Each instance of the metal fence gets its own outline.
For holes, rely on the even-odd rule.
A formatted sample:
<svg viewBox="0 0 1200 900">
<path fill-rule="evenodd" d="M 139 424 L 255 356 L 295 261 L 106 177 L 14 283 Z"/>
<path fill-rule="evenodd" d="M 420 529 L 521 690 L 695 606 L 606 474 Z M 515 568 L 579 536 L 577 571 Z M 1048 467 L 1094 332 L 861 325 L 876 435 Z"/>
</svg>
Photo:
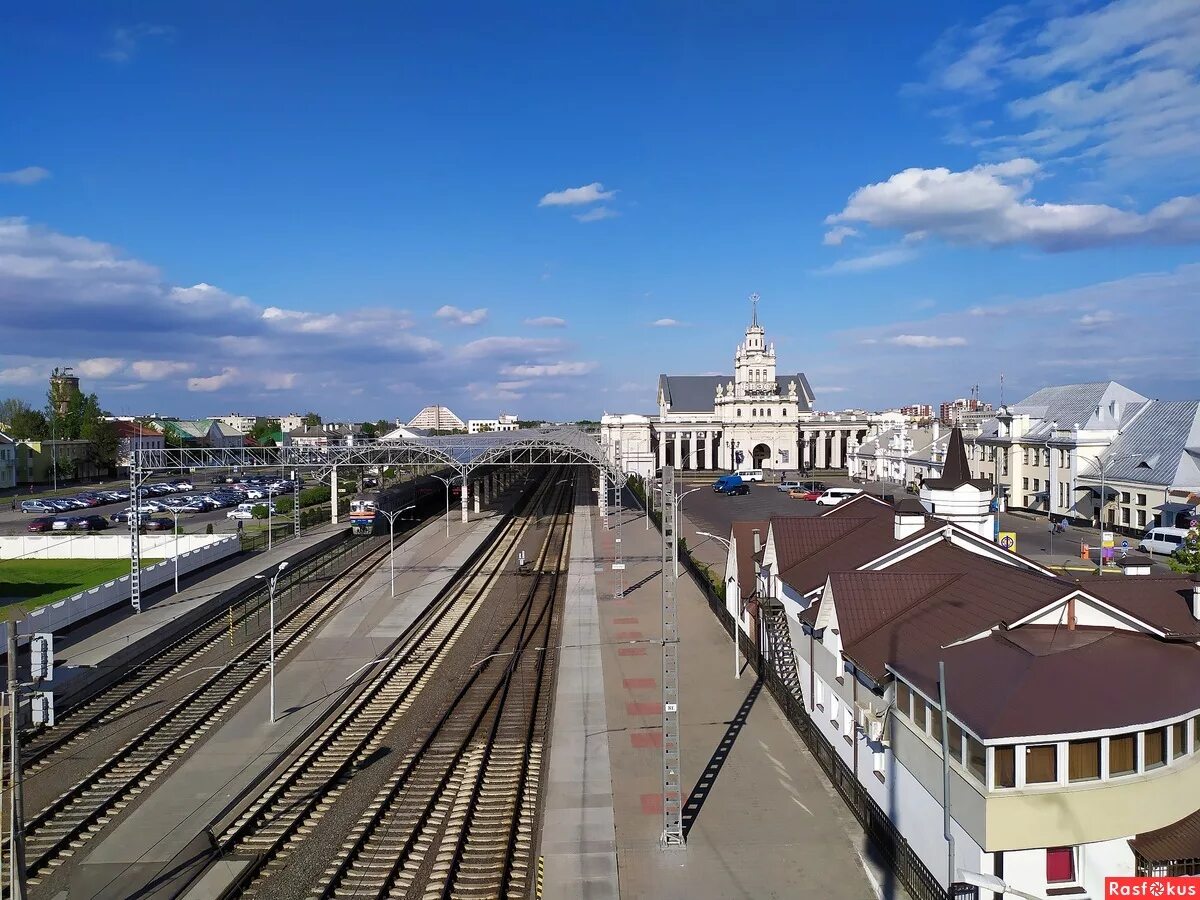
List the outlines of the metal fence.
<svg viewBox="0 0 1200 900">
<path fill-rule="evenodd" d="M 839 794 L 856 817 L 888 867 L 914 900 L 979 900 L 978 888 L 956 882 L 949 892 L 940 885 L 887 815 L 861 785 L 850 769 L 812 721 L 804 707 L 802 698 L 792 692 L 746 634 L 738 629 L 739 644 L 744 655 Z M 687 553 L 681 553 L 681 562 L 702 590 L 714 615 L 728 635 L 734 634 L 734 620 L 703 571 Z"/>
</svg>

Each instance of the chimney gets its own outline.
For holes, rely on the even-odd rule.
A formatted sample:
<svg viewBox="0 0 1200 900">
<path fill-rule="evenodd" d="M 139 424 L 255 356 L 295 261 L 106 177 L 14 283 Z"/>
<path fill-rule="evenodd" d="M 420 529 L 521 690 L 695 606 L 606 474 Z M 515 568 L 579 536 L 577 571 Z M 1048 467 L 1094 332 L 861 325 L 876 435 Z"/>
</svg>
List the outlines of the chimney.
<svg viewBox="0 0 1200 900">
<path fill-rule="evenodd" d="M 899 541 L 905 540 L 922 529 L 925 524 L 925 518 L 923 514 L 896 510 L 894 517 L 894 540 Z"/>
<path fill-rule="evenodd" d="M 935 444 L 940 438 L 940 421 L 934 420 L 932 424 L 932 439 Z"/>
<path fill-rule="evenodd" d="M 1200 573 L 1193 573 L 1191 577 L 1192 581 L 1192 614 L 1195 619 L 1200 620 Z"/>
<path fill-rule="evenodd" d="M 758 528 L 752 530 L 753 540 L 753 551 L 756 556 L 761 551 L 762 547 L 761 534 Z"/>
</svg>

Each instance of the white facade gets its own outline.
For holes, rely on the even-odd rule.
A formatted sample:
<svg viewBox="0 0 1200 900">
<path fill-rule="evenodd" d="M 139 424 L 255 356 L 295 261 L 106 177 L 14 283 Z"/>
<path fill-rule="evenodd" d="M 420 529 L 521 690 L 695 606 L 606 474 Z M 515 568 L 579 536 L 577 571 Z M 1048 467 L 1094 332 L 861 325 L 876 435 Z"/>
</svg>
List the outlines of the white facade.
<svg viewBox="0 0 1200 900">
<path fill-rule="evenodd" d="M 280 431 L 285 435 L 304 426 L 305 422 L 305 416 L 294 414 L 290 414 L 280 417 Z"/>
<path fill-rule="evenodd" d="M 260 420 L 260 417 L 252 416 L 246 416 L 235 413 L 222 416 L 215 416 L 209 417 L 221 423 L 244 434 L 249 434 L 256 426 Z"/>
<path fill-rule="evenodd" d="M 751 321 L 734 353 L 733 375 L 680 376 L 660 375 L 657 396 L 658 415 L 604 415 L 601 424 L 601 443 L 615 463 L 618 443 L 626 470 L 650 474 L 667 464 L 683 470 L 740 471 L 759 468 L 783 474 L 808 469 L 839 469 L 845 466 L 849 444 L 865 436 L 869 421 L 857 413 L 832 415 L 813 412 L 814 396 L 804 374 L 779 375 L 775 347 L 766 340 L 765 329 L 758 323 L 756 305 Z"/>
<path fill-rule="evenodd" d="M 502 432 L 515 431 L 519 429 L 518 418 L 515 414 L 507 414 L 501 413 L 497 419 L 474 419 L 468 420 L 467 427 L 468 434 L 474 434 L 490 432 Z"/>
<path fill-rule="evenodd" d="M 409 427 L 439 430 L 466 430 L 466 424 L 448 408 L 444 406 L 433 405 L 425 407 L 407 423 Z"/>
</svg>

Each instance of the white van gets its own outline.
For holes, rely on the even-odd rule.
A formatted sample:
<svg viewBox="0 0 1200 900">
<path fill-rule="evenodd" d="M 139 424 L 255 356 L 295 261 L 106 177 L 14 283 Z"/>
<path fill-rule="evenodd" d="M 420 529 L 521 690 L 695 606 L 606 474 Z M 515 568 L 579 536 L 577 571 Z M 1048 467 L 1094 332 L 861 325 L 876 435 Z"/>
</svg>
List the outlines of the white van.
<svg viewBox="0 0 1200 900">
<path fill-rule="evenodd" d="M 1153 554 L 1170 555 L 1181 547 L 1188 533 L 1187 529 L 1168 527 L 1157 527 L 1146 531 L 1138 546 L 1139 550 Z"/>
<path fill-rule="evenodd" d="M 736 473 L 746 482 L 762 482 L 764 479 L 764 473 L 762 469 L 748 469 Z"/>
<path fill-rule="evenodd" d="M 828 488 L 815 502 L 819 505 L 824 505 L 835 506 L 862 493 L 862 489 L 843 487 Z"/>
</svg>

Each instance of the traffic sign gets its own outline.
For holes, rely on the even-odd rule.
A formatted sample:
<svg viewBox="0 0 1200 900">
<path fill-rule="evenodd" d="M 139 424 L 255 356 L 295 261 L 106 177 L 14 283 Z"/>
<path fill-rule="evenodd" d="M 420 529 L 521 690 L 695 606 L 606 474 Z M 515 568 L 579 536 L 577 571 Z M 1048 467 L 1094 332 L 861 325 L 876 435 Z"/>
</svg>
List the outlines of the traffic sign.
<svg viewBox="0 0 1200 900">
<path fill-rule="evenodd" d="M 1128 539 L 1124 539 L 1121 543 L 1121 548 L 1127 551 L 1130 547 L 1130 543 Z"/>
<path fill-rule="evenodd" d="M 1112 548 L 1115 544 L 1115 537 L 1113 532 L 1109 531 L 1102 531 L 1102 548 Z"/>
<path fill-rule="evenodd" d="M 1016 546 L 1016 532 L 1000 532 L 999 545 L 1006 550 L 1011 552 L 1015 552 Z"/>
</svg>

